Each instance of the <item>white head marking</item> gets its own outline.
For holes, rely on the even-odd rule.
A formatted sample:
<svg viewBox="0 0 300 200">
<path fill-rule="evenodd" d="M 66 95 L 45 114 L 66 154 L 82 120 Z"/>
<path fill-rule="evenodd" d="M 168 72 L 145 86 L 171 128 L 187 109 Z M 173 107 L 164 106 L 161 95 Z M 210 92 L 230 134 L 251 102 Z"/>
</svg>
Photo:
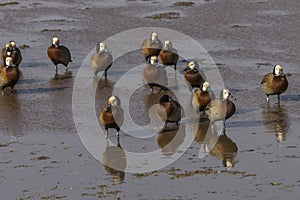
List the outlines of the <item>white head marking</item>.
<svg viewBox="0 0 300 200">
<path fill-rule="evenodd" d="M 106 44 L 102 42 L 100 43 L 99 44 L 99 48 L 100 52 L 102 52 L 106 50 Z"/>
<path fill-rule="evenodd" d="M 6 57 L 5 62 L 6 66 L 12 66 L 13 65 L 13 61 L 11 57 Z"/>
<path fill-rule="evenodd" d="M 150 60 L 150 64 L 156 64 L 158 60 L 156 56 L 151 56 Z"/>
<path fill-rule="evenodd" d="M 57 44 L 58 46 L 59 41 L 58 37 L 53 37 L 52 42 L 52 44 L 56 46 Z"/>
<path fill-rule="evenodd" d="M 228 89 L 224 89 L 223 92 L 223 99 L 228 99 L 231 94 L 229 90 Z"/>
<path fill-rule="evenodd" d="M 195 63 L 196 62 L 192 61 L 188 63 L 189 68 L 192 70 L 196 69 L 195 68 Z"/>
<path fill-rule="evenodd" d="M 172 48 L 172 43 L 168 40 L 166 40 L 164 44 L 165 47 L 169 49 Z"/>
<path fill-rule="evenodd" d="M 158 39 L 158 34 L 154 32 L 151 34 L 151 40 L 154 41 Z"/>
<path fill-rule="evenodd" d="M 278 65 L 276 65 L 275 68 L 274 72 L 276 76 L 281 75 L 283 74 L 283 70 L 282 66 Z"/>
<path fill-rule="evenodd" d="M 202 86 L 202 91 L 208 91 L 210 87 L 210 83 L 208 82 L 204 82 Z"/>
<path fill-rule="evenodd" d="M 16 47 L 16 45 L 15 41 L 11 41 L 10 43 L 12 47 Z"/>
<path fill-rule="evenodd" d="M 108 104 L 109 104 L 114 107 L 119 106 L 120 106 L 120 102 L 121 103 L 119 99 L 115 96 L 111 96 L 108 100 Z"/>
</svg>

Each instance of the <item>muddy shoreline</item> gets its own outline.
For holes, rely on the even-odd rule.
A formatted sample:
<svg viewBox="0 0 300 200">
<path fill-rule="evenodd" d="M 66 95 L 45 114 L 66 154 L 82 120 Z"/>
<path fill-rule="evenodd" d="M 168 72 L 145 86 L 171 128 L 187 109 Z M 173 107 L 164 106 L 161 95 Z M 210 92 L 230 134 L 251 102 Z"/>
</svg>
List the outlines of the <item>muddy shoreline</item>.
<svg viewBox="0 0 300 200">
<path fill-rule="evenodd" d="M 298 173 L 300 145 L 299 130 L 300 111 L 299 48 L 299 3 L 291 0 L 286 1 L 280 0 L 241 1 L 233 0 L 200 1 L 193 4 L 174 4 L 178 1 L 100 1 L 33 1 L 17 0 L 16 3 L 0 4 L 2 27 L 0 34 L 0 43 L 3 47 L 7 41 L 15 40 L 18 46 L 25 44 L 27 48 L 22 49 L 23 61 L 20 66 L 23 76 L 16 88 L 17 94 L 0 97 L 0 190 L 2 199 L 175 199 L 283 199 L 298 199 L 300 180 Z M 86 150 L 77 134 L 72 113 L 72 93 L 76 74 L 83 61 L 98 42 L 123 31 L 142 27 L 162 27 L 178 31 L 192 37 L 206 49 L 217 65 L 224 81 L 225 86 L 231 90 L 236 98 L 237 113 L 227 122 L 226 135 L 219 144 L 218 148 L 237 147 L 237 153 L 233 159 L 234 166 L 231 170 L 223 166 L 223 156 L 215 153 L 200 159 L 198 156 L 202 138 L 202 129 L 198 131 L 195 140 L 186 152 L 174 163 L 160 170 L 143 174 L 120 173 L 106 168 Z M 288 79 L 290 83 L 288 90 L 283 94 L 280 107 L 276 103 L 276 97 L 271 98 L 271 104 L 267 105 L 259 84 L 264 74 L 269 73 L 275 64 L 282 64 L 285 72 L 293 74 Z M 110 70 L 108 81 L 100 81 L 95 98 L 100 103 L 94 106 L 98 115 L 101 107 L 112 90 L 116 80 L 131 67 L 144 62 L 142 56 L 136 51 L 118 59 Z M 163 155 L 168 157 L 179 151 L 178 144 L 163 148 L 169 136 L 153 137 L 144 142 L 121 134 L 120 143 L 124 149 L 147 151 L 161 149 Z M 69 47 L 73 61 L 70 65 L 68 73 L 64 73 L 64 68 L 59 66 L 60 76 L 54 78 L 54 67 L 47 57 L 46 51 L 54 35 L 61 37 L 61 43 Z M 132 113 L 136 119 L 141 118 L 141 109 L 137 108 Z M 116 145 L 115 135 L 111 134 L 111 146 Z M 142 86 L 135 94 L 146 95 Z M 147 103 L 147 98 L 137 98 L 137 102 Z M 180 140 L 186 136 L 183 132 Z M 174 137 L 172 132 L 169 137 Z"/>
</svg>

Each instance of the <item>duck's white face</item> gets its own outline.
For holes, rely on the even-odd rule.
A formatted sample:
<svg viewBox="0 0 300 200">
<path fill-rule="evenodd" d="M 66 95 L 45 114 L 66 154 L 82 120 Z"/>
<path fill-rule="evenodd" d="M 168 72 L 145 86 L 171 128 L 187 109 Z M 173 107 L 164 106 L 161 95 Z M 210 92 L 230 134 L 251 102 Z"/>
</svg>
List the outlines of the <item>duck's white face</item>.
<svg viewBox="0 0 300 200">
<path fill-rule="evenodd" d="M 59 41 L 58 37 L 53 37 L 52 42 L 53 45 L 57 46 L 59 42 Z"/>
<path fill-rule="evenodd" d="M 154 32 L 151 34 L 151 40 L 153 41 L 158 39 L 158 34 Z"/>
<path fill-rule="evenodd" d="M 165 45 L 166 48 L 172 48 L 172 43 L 168 40 L 166 40 L 164 45 Z"/>
<path fill-rule="evenodd" d="M 202 86 L 202 91 L 208 91 L 210 87 L 210 83 L 208 82 L 204 82 Z"/>
<path fill-rule="evenodd" d="M 275 75 L 278 75 L 276 76 L 281 75 L 283 74 L 283 70 L 282 66 L 278 65 L 276 65 L 275 68 Z"/>
<path fill-rule="evenodd" d="M 280 143 L 281 142 L 285 140 L 285 134 L 282 132 L 278 132 L 277 135 L 277 139 Z"/>
<path fill-rule="evenodd" d="M 226 167 L 231 169 L 231 167 L 232 169 L 234 165 L 231 159 L 230 158 L 226 158 Z"/>
<path fill-rule="evenodd" d="M 188 63 L 188 67 L 192 70 L 196 69 L 195 68 L 195 64 L 193 60 L 192 62 L 190 62 Z"/>
<path fill-rule="evenodd" d="M 152 64 L 156 64 L 158 59 L 157 58 L 156 56 L 152 56 L 150 59 L 150 63 Z"/>
<path fill-rule="evenodd" d="M 106 44 L 105 43 L 101 43 L 99 44 L 100 48 L 99 51 L 100 49 L 100 53 L 101 52 L 105 50 L 106 50 Z"/>
<path fill-rule="evenodd" d="M 223 99 L 228 99 L 231 94 L 229 90 L 225 89 L 223 91 Z"/>
<path fill-rule="evenodd" d="M 13 41 L 10 42 L 10 43 L 12 47 L 16 47 L 16 43 Z"/>
<path fill-rule="evenodd" d="M 12 63 L 12 58 L 10 57 L 6 57 L 5 62 L 6 66 L 12 66 L 13 62 Z"/>
<path fill-rule="evenodd" d="M 118 100 L 115 96 L 111 96 L 108 100 L 108 104 L 110 104 L 110 105 L 115 107 L 118 106 L 119 106 L 120 102 Z"/>
</svg>

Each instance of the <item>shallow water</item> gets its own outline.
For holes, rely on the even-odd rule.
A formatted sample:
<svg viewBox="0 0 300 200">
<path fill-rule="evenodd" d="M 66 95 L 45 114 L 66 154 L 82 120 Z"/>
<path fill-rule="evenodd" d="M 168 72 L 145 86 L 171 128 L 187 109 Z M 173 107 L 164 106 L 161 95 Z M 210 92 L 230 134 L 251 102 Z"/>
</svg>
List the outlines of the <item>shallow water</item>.
<svg viewBox="0 0 300 200">
<path fill-rule="evenodd" d="M 15 22 L 2 24 L 0 35 L 0 42 L 3 47 L 7 41 L 14 39 L 20 45 L 27 44 L 30 48 L 22 49 L 23 61 L 20 66 L 23 76 L 16 87 L 17 94 L 0 97 L 0 183 L 1 199 L 95 199 L 99 198 L 144 199 L 298 199 L 300 180 L 298 175 L 299 157 L 299 119 L 300 113 L 299 48 L 299 3 L 290 0 L 262 1 L 202 1 L 191 6 L 174 6 L 175 1 L 124 1 L 117 3 L 113 1 L 56 1 L 22 1 L 18 4 L 1 6 L 0 19 Z M 106 167 L 92 156 L 85 148 L 78 136 L 72 114 L 72 98 L 73 86 L 77 72 L 83 61 L 98 42 L 128 29 L 151 26 L 163 27 L 179 31 L 193 38 L 207 50 L 217 65 L 224 81 L 224 85 L 231 90 L 236 99 L 237 113 L 226 122 L 226 134 L 218 139 L 215 147 L 205 158 L 199 158 L 199 153 L 206 131 L 209 127 L 206 121 L 202 121 L 194 136 L 181 129 L 177 132 L 172 130 L 155 135 L 148 134 L 147 130 L 141 133 L 152 136 L 145 139 L 132 137 L 126 133 L 121 134 L 119 143 L 122 149 L 118 148 L 114 130 L 110 134 L 109 148 L 104 141 L 105 160 L 116 151 L 122 156 L 110 160 L 116 159 L 130 167 L 130 159 L 121 151 L 148 152 L 158 150 L 161 159 L 172 159 L 183 152 L 182 156 L 170 165 L 152 172 L 139 174 L 126 173 Z M 121 76 L 133 67 L 144 63 L 143 58 L 137 50 L 117 59 L 108 73 L 108 80 L 101 79 L 98 83 L 95 98 L 95 112 L 98 117 L 101 108 Z M 272 96 L 269 106 L 259 86 L 263 75 L 270 72 L 274 64 L 281 64 L 284 68 L 284 72 L 293 74 L 288 79 L 290 84 L 288 90 L 282 95 L 280 107 L 277 103 L 277 98 Z M 130 113 L 133 119 L 146 126 L 150 119 L 145 110 L 155 103 L 160 97 L 160 93 L 151 94 L 148 88 L 141 85 L 131 98 Z M 60 76 L 54 78 L 54 67 L 47 57 L 46 50 L 54 34 L 61 38 L 61 44 L 68 46 L 71 51 L 73 60 L 67 73 L 60 67 Z M 151 19 L 146 16 L 173 11 L 180 13 L 178 19 Z M 191 137 L 196 138 L 186 151 L 181 145 Z M 181 128 L 193 123 L 197 128 L 198 122 L 186 120 Z M 227 159 L 233 164 L 233 168 L 226 168 L 223 163 Z M 181 62 L 178 67 L 178 76 L 182 73 L 185 63 Z M 173 76 L 168 81 L 175 80 Z M 178 138 L 169 143 L 174 137 Z"/>
</svg>

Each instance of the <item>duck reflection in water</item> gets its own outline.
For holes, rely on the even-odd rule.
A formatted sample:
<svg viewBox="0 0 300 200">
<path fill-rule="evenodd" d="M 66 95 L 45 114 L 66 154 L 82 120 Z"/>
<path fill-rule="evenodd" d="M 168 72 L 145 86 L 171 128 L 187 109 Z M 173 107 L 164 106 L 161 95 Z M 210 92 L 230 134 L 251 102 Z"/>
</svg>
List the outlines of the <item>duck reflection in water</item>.
<svg viewBox="0 0 300 200">
<path fill-rule="evenodd" d="M 212 156 L 216 157 L 218 159 L 222 160 L 223 166 L 229 168 L 233 168 L 236 162 L 235 159 L 236 154 L 238 150 L 238 148 L 235 142 L 234 142 L 226 135 L 226 131 L 224 131 L 222 136 L 221 134 L 217 142 L 213 148 L 211 150 L 209 154 Z"/>
<path fill-rule="evenodd" d="M 123 182 L 125 177 L 125 170 L 127 165 L 125 152 L 122 148 L 121 146 L 119 136 L 117 139 L 117 145 L 115 146 L 111 146 L 109 145 L 109 141 L 107 138 L 107 143 L 106 148 L 103 154 L 102 161 L 104 165 L 105 170 L 112 176 L 112 179 L 114 184 L 118 184 Z"/>
<path fill-rule="evenodd" d="M 177 149 L 183 142 L 186 135 L 185 130 L 185 125 L 183 124 L 178 128 L 173 128 L 173 129 L 169 127 L 164 129 L 162 132 L 160 132 L 157 138 L 157 142 L 164 156 L 170 156 L 175 153 Z"/>
<path fill-rule="evenodd" d="M 23 135 L 23 131 L 26 129 L 27 123 L 24 123 L 23 119 L 24 115 L 23 112 L 26 113 L 26 117 L 28 117 L 28 114 L 21 109 L 25 102 L 20 101 L 19 96 L 17 95 L 6 95 L 1 98 L 0 105 L 0 125 L 1 129 L 0 131 L 1 135 L 8 135 L 12 137 L 14 140 L 17 136 Z"/>
<path fill-rule="evenodd" d="M 53 78 L 51 79 L 53 80 L 57 80 L 72 79 L 73 78 L 72 73 L 72 71 L 67 70 L 62 74 L 55 74 Z"/>
<path fill-rule="evenodd" d="M 95 97 L 98 102 L 106 102 L 107 98 L 112 95 L 113 89 L 114 91 L 114 84 L 116 83 L 108 79 L 103 79 L 99 77 L 93 77 L 93 81 L 92 83 L 94 88 L 96 88 L 96 97 Z"/>
<path fill-rule="evenodd" d="M 209 129 L 210 125 L 210 120 L 206 118 L 206 120 L 202 120 L 202 118 L 198 123 L 197 121 L 194 125 L 194 130 L 196 130 L 195 135 L 195 141 L 202 144 Z"/>
<path fill-rule="evenodd" d="M 233 168 L 236 162 L 235 159 L 236 154 L 238 150 L 236 143 L 231 140 L 228 136 L 227 136 L 225 128 L 223 131 L 221 135 L 218 133 L 216 128 L 207 120 L 207 121 L 200 122 L 199 127 L 198 125 L 198 130 L 195 135 L 195 140 L 199 143 L 203 144 L 203 145 L 205 152 L 209 153 L 209 155 L 213 156 L 222 161 L 223 166 L 229 169 Z"/>
<path fill-rule="evenodd" d="M 290 126 L 290 121 L 289 119 L 287 110 L 284 105 L 276 104 L 270 106 L 270 104 L 266 104 L 264 108 L 263 113 L 264 124 L 268 132 L 273 133 L 275 134 L 278 141 L 280 142 L 285 140 L 286 138 L 286 134 Z"/>
</svg>

